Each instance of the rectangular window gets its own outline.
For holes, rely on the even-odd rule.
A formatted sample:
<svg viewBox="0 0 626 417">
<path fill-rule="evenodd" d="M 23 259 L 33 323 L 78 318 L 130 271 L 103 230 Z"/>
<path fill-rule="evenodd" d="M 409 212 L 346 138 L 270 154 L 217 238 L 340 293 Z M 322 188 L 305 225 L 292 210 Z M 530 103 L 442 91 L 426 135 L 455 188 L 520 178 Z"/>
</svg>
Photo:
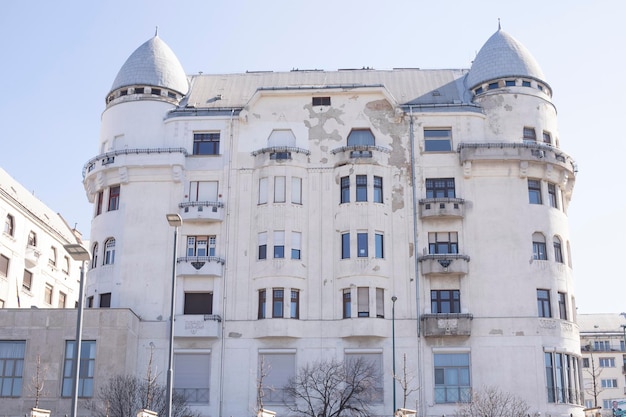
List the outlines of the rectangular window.
<svg viewBox="0 0 626 417">
<path fill-rule="evenodd" d="M 367 201 L 367 176 L 365 175 L 356 175 L 356 201 L 358 202 L 362 202 Z"/>
<path fill-rule="evenodd" d="M 286 200 L 286 176 L 276 176 L 274 179 L 274 203 L 284 203 Z"/>
<path fill-rule="evenodd" d="M 368 257 L 368 234 L 366 233 L 357 233 L 357 247 L 358 257 Z"/>
<path fill-rule="evenodd" d="M 53 286 L 47 283 L 45 284 L 44 293 L 44 302 L 49 305 L 53 304 L 52 303 L 53 291 Z"/>
<path fill-rule="evenodd" d="M 611 368 L 615 367 L 615 359 L 613 358 L 599 358 L 599 366 L 604 368 L 605 367 L 611 367 Z"/>
<path fill-rule="evenodd" d="M 538 260 L 547 260 L 545 237 L 541 233 L 535 232 L 532 237 L 533 253 L 533 259 Z"/>
<path fill-rule="evenodd" d="M 343 233 L 341 236 L 341 241 L 342 245 L 341 254 L 342 259 L 346 259 L 350 258 L 350 233 Z"/>
<path fill-rule="evenodd" d="M 78 398 L 89 398 L 93 396 L 95 363 L 96 353 L 96 341 L 82 341 L 81 346 L 79 375 Z M 75 341 L 66 341 L 64 366 L 62 388 L 62 397 L 71 397 L 73 385 L 73 373 L 72 369 L 75 358 L 74 352 L 75 348 Z"/>
<path fill-rule="evenodd" d="M 451 133 L 451 129 L 424 129 L 425 149 L 426 152 L 446 152 L 452 150 Z"/>
<path fill-rule="evenodd" d="M 601 340 L 599 341 L 594 341 L 594 351 L 611 351 L 610 342 L 611 341 L 605 340 Z"/>
<path fill-rule="evenodd" d="M 273 301 L 272 318 L 280 318 L 284 317 L 284 289 L 273 289 L 273 298 L 272 303 Z"/>
<path fill-rule="evenodd" d="M 555 184 L 549 183 L 548 184 L 548 192 L 549 202 L 550 206 L 554 208 L 558 208 L 557 199 L 557 195 L 556 188 Z"/>
<path fill-rule="evenodd" d="M 376 288 L 376 317 L 379 318 L 384 318 L 384 289 L 382 288 Z"/>
<path fill-rule="evenodd" d="M 524 127 L 523 130 L 523 141 L 527 141 L 536 142 L 536 133 L 534 128 L 530 127 Z"/>
<path fill-rule="evenodd" d="M 383 203 L 383 181 L 382 177 L 377 176 L 373 176 L 373 186 L 374 184 L 373 193 L 373 201 L 376 203 Z"/>
<path fill-rule="evenodd" d="M 7 215 L 5 219 L 4 229 L 4 233 L 5 233 L 10 236 L 13 236 L 14 232 L 14 219 L 12 215 L 8 214 Z"/>
<path fill-rule="evenodd" d="M 97 216 L 101 214 L 102 214 L 102 210 L 104 193 L 103 191 L 99 191 L 96 198 L 96 211 L 95 215 Z"/>
<path fill-rule="evenodd" d="M 31 272 L 25 269 L 24 271 L 23 278 L 22 288 L 25 290 L 30 291 L 32 287 L 33 275 Z"/>
<path fill-rule="evenodd" d="M 266 318 L 266 290 L 263 289 L 258 291 L 258 319 L 262 319 Z"/>
<path fill-rule="evenodd" d="M 369 317 L 369 287 L 357 287 L 357 299 L 358 313 L 358 317 Z"/>
<path fill-rule="evenodd" d="M 218 181 L 190 181 L 188 199 L 188 201 L 193 202 L 218 202 Z"/>
<path fill-rule="evenodd" d="M 582 358 L 582 367 L 585 368 L 589 368 L 590 365 L 589 358 Z"/>
<path fill-rule="evenodd" d="M 429 254 L 458 254 L 458 236 L 457 232 L 429 232 L 428 236 L 429 240 Z"/>
<path fill-rule="evenodd" d="M 426 192 L 426 198 L 455 198 L 455 178 L 430 178 L 425 180 Z"/>
<path fill-rule="evenodd" d="M 460 290 L 431 290 L 431 313 L 435 314 L 450 313 L 460 313 Z"/>
<path fill-rule="evenodd" d="M 119 186 L 114 186 L 109 189 L 108 211 L 114 211 L 119 209 L 120 197 L 120 186 L 118 185 Z"/>
<path fill-rule="evenodd" d="M 49 261 L 48 259 L 48 264 L 53 267 L 56 267 L 57 257 L 57 252 L 55 247 L 51 247 Z"/>
<path fill-rule="evenodd" d="M 262 232 L 258 234 L 258 260 L 267 259 L 267 232 Z"/>
<path fill-rule="evenodd" d="M 292 232 L 291 235 L 292 239 L 291 246 L 291 259 L 301 259 L 301 233 L 299 232 Z"/>
<path fill-rule="evenodd" d="M 26 341 L 0 341 L 0 397 L 20 397 L 22 393 L 24 360 Z"/>
<path fill-rule="evenodd" d="M 567 315 L 566 298 L 566 294 L 561 292 L 558 292 L 558 298 L 559 314 L 559 318 L 563 320 L 567 320 Z"/>
<path fill-rule="evenodd" d="M 184 297 L 184 309 L 183 314 L 188 315 L 196 315 L 213 314 L 212 310 L 213 296 L 213 292 L 185 292 Z"/>
<path fill-rule="evenodd" d="M 372 404 L 382 404 L 384 397 L 384 378 L 383 357 L 382 353 L 376 353 L 346 352 L 344 358 L 348 374 L 355 375 L 358 373 L 357 369 L 363 369 L 367 367 L 371 369 L 374 377 L 373 385 L 374 391 L 369 399 Z"/>
<path fill-rule="evenodd" d="M 541 187 L 541 181 L 534 179 L 528 179 L 528 184 L 529 204 L 542 204 Z"/>
<path fill-rule="evenodd" d="M 268 178 L 264 177 L 259 179 L 259 197 L 258 204 L 266 204 L 268 200 Z"/>
<path fill-rule="evenodd" d="M 294 177 L 292 177 L 291 198 L 291 202 L 294 204 L 302 204 L 302 178 Z"/>
<path fill-rule="evenodd" d="M 331 98 L 329 97 L 313 97 L 312 100 L 312 105 L 315 106 L 330 106 L 331 104 Z"/>
<path fill-rule="evenodd" d="M 545 289 L 537 289 L 537 295 L 538 317 L 548 318 L 552 317 L 550 303 L 550 291 Z"/>
<path fill-rule="evenodd" d="M 469 353 L 448 353 L 444 354 L 434 354 L 434 361 L 435 397 L 435 403 L 462 403 L 471 401 L 470 368 L 470 357 Z"/>
<path fill-rule="evenodd" d="M 344 289 L 343 292 L 342 296 L 343 314 L 343 318 L 351 318 L 351 290 L 349 289 Z"/>
<path fill-rule="evenodd" d="M 67 297 L 65 293 L 61 292 L 59 292 L 58 301 L 58 308 L 65 308 L 66 306 L 66 299 Z"/>
<path fill-rule="evenodd" d="M 375 257 L 380 259 L 384 258 L 384 236 L 381 234 L 376 233 L 378 234 L 375 234 Z"/>
<path fill-rule="evenodd" d="M 111 306 L 111 293 L 102 293 L 100 294 L 99 307 L 102 308 L 110 308 Z"/>
<path fill-rule="evenodd" d="M 8 276 L 9 264 L 9 258 L 3 255 L 0 255 L 0 276 L 6 277 Z"/>
<path fill-rule="evenodd" d="M 270 353 L 259 353 L 259 373 L 264 373 L 263 382 L 263 401 L 267 404 L 277 404 L 292 403 L 293 400 L 285 387 L 294 376 L 295 378 L 296 370 L 295 353 L 285 353 L 274 352 Z"/>
<path fill-rule="evenodd" d="M 297 290 L 291 290 L 290 311 L 290 317 L 294 319 L 299 319 L 299 291 Z"/>
<path fill-rule="evenodd" d="M 216 242 L 216 236 L 213 235 L 209 236 L 187 236 L 187 257 L 200 257 L 215 256 Z"/>
<path fill-rule="evenodd" d="M 341 177 L 340 182 L 340 203 L 348 203 L 350 200 L 350 179 L 347 175 L 346 177 Z"/>
<path fill-rule="evenodd" d="M 617 379 L 601 379 L 601 387 L 604 388 L 617 388 Z"/>
<path fill-rule="evenodd" d="M 285 231 L 274 231 L 273 235 L 274 239 L 274 253 L 273 257 L 276 259 L 281 259 L 285 257 Z"/>
<path fill-rule="evenodd" d="M 62 272 L 67 275 L 69 274 L 70 265 L 70 261 L 68 256 L 64 256 L 64 259 L 62 268 Z"/>
<path fill-rule="evenodd" d="M 194 133 L 193 155 L 219 155 L 220 152 L 219 148 L 220 142 L 220 133 Z"/>
<path fill-rule="evenodd" d="M 552 143 L 552 141 L 550 133 L 546 131 L 543 131 L 543 142 L 546 144 L 551 145 Z"/>
<path fill-rule="evenodd" d="M 561 242 L 559 238 L 555 236 L 553 242 L 553 246 L 555 258 L 555 262 L 561 263 L 565 263 L 563 261 L 562 249 L 561 246 Z"/>
<path fill-rule="evenodd" d="M 579 378 L 578 360 L 575 356 L 564 353 L 556 352 L 544 352 L 547 388 L 547 398 L 549 403 L 563 403 L 580 404 L 582 400 Z"/>
<path fill-rule="evenodd" d="M 188 404 L 209 404 L 210 382 L 210 353 L 174 353 L 174 360 L 173 391 L 178 394 L 184 397 Z"/>
</svg>

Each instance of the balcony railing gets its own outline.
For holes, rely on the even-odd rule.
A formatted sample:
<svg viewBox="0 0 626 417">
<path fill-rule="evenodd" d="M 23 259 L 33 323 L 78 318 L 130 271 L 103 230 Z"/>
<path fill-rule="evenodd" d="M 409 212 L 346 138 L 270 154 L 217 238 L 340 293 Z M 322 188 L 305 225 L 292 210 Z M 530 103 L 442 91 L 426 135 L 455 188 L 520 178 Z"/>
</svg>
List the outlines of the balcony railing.
<svg viewBox="0 0 626 417">
<path fill-rule="evenodd" d="M 117 156 L 128 155 L 137 155 L 144 154 L 142 155 L 155 154 L 164 154 L 179 153 L 186 157 L 188 151 L 184 148 L 135 148 L 131 149 L 124 149 L 116 150 L 101 154 L 87 161 L 84 166 L 82 173 L 84 179 L 87 174 L 93 171 L 100 166 L 104 166 L 114 164 Z"/>
<path fill-rule="evenodd" d="M 196 201 L 192 202 L 184 202 L 179 204 L 179 212 L 183 221 L 222 221 L 224 214 L 224 205 L 222 202 L 200 201 Z"/>
<path fill-rule="evenodd" d="M 422 274 L 426 276 L 431 275 L 436 275 L 440 274 L 444 275 L 448 274 L 455 275 L 466 275 L 468 272 L 468 264 L 470 260 L 470 256 L 459 254 L 430 254 L 421 256 L 417 259 L 420 263 Z"/>
<path fill-rule="evenodd" d="M 41 255 L 40 251 L 34 246 L 30 245 L 29 244 L 26 248 L 25 255 L 25 263 L 27 268 L 31 268 L 35 267 L 38 263 Z"/>
<path fill-rule="evenodd" d="M 310 155 L 310 151 L 306 149 L 296 147 L 286 146 L 275 146 L 273 147 L 268 147 L 257 150 L 252 152 L 251 155 L 256 157 L 256 156 L 268 153 L 271 160 L 288 160 L 292 159 L 292 153 L 303 154 L 307 156 Z"/>
<path fill-rule="evenodd" d="M 331 150 L 331 154 L 335 155 L 336 154 L 348 152 L 350 153 L 350 158 L 373 158 L 373 152 L 389 154 L 392 153 L 390 149 L 385 147 L 374 145 L 350 145 L 341 147 Z"/>
<path fill-rule="evenodd" d="M 441 314 L 424 314 L 421 316 L 423 332 L 424 336 L 429 337 L 452 336 L 470 336 L 471 332 L 471 322 L 473 318 L 473 314 L 455 313 L 443 313 Z"/>
<path fill-rule="evenodd" d="M 423 218 L 435 217 L 440 218 L 462 218 L 464 215 L 464 206 L 465 200 L 460 198 L 427 198 L 419 200 L 420 210 L 420 217 Z"/>
<path fill-rule="evenodd" d="M 181 257 L 177 258 L 177 275 L 186 276 L 199 276 L 204 275 L 218 277 L 222 276 L 222 271 L 225 260 L 222 258 L 214 256 L 197 256 L 195 257 Z"/>
</svg>

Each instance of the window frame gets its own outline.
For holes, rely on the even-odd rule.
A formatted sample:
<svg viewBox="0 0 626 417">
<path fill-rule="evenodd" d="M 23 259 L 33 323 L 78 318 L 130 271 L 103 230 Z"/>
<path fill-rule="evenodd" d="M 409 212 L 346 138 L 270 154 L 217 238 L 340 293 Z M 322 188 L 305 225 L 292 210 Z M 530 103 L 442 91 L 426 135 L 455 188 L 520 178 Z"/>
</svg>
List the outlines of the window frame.
<svg viewBox="0 0 626 417">
<path fill-rule="evenodd" d="M 341 259 L 350 259 L 350 234 L 351 233 L 347 232 L 341 234 Z"/>
<path fill-rule="evenodd" d="M 77 394 L 78 398 L 92 398 L 94 395 L 94 376 L 96 353 L 96 341 L 92 340 L 81 340 L 80 365 L 80 371 L 78 389 Z M 66 340 L 64 360 L 64 366 L 61 391 L 61 398 L 71 397 L 74 383 L 73 378 L 73 367 L 75 344 L 75 340 Z"/>
<path fill-rule="evenodd" d="M 376 203 L 381 203 L 381 205 L 384 201 L 383 190 L 383 177 L 381 176 L 373 176 L 373 202 Z"/>
<path fill-rule="evenodd" d="M 183 310 L 183 315 L 209 315 L 213 314 L 213 291 L 190 291 L 184 293 Z"/>
<path fill-rule="evenodd" d="M 357 232 L 357 257 L 360 258 L 367 258 L 369 253 L 368 248 L 368 233 L 366 232 Z"/>
<path fill-rule="evenodd" d="M 44 290 L 44 303 L 49 304 L 47 305 L 52 305 L 54 288 L 51 284 L 47 283 L 45 283 Z"/>
<path fill-rule="evenodd" d="M 540 179 L 528 178 L 527 181 L 528 192 L 529 204 L 543 205 L 542 192 L 542 182 Z"/>
<path fill-rule="evenodd" d="M 562 248 L 562 242 L 561 240 L 558 236 L 554 236 L 553 239 L 554 260 L 558 263 L 564 264 L 564 260 Z"/>
<path fill-rule="evenodd" d="M 440 353 L 434 353 L 433 359 L 434 375 L 434 402 L 437 404 L 453 404 L 470 402 L 471 398 L 471 358 L 469 352 L 447 353 L 442 352 Z"/>
<path fill-rule="evenodd" d="M 524 142 L 531 142 L 536 143 L 537 141 L 536 131 L 534 127 L 524 126 L 523 129 L 523 137 L 522 137 Z"/>
<path fill-rule="evenodd" d="M 351 310 L 352 312 L 351 303 L 351 289 L 347 288 L 349 289 L 343 289 L 342 294 L 342 314 L 343 312 L 342 318 L 351 318 Z"/>
<path fill-rule="evenodd" d="M 284 301 L 285 295 L 284 297 L 285 289 L 283 288 L 272 288 L 272 318 L 284 318 L 285 310 L 284 305 Z"/>
<path fill-rule="evenodd" d="M 428 178 L 425 180 L 426 198 L 456 198 L 455 182 L 455 178 Z"/>
<path fill-rule="evenodd" d="M 0 277 L 8 277 L 9 273 L 10 263 L 10 258 L 2 254 L 0 254 Z"/>
<path fill-rule="evenodd" d="M 431 290 L 431 314 L 454 314 L 461 313 L 460 300 L 460 290 L 456 289 L 441 289 L 437 290 Z"/>
<path fill-rule="evenodd" d="M 563 320 L 567 320 L 568 319 L 567 310 L 567 294 L 564 292 L 557 292 L 558 300 L 559 314 L 559 318 Z"/>
<path fill-rule="evenodd" d="M 108 212 L 119 210 L 120 199 L 121 191 L 121 185 L 110 186 L 109 189 L 107 209 Z"/>
<path fill-rule="evenodd" d="M 550 289 L 540 289 L 542 288 L 536 290 L 537 302 L 537 308 L 538 314 L 537 312 L 539 318 L 552 318 L 551 304 L 550 295 Z"/>
<path fill-rule="evenodd" d="M 115 262 L 115 248 L 116 242 L 115 238 L 111 237 L 107 239 L 106 238 L 104 245 L 104 254 L 103 265 L 113 265 Z"/>
<path fill-rule="evenodd" d="M 345 176 L 340 178 L 340 204 L 350 203 L 350 178 L 349 176 Z"/>
<path fill-rule="evenodd" d="M 368 202 L 367 190 L 368 186 L 367 175 L 356 175 L 355 186 L 356 191 L 355 202 Z"/>
<path fill-rule="evenodd" d="M 459 252 L 458 232 L 428 232 L 428 248 L 429 254 L 458 254 Z"/>
<path fill-rule="evenodd" d="M 434 153 L 439 152 L 452 152 L 452 128 L 446 128 L 426 127 L 423 129 L 424 141 L 424 152 L 430 152 Z"/>
<path fill-rule="evenodd" d="M 258 291 L 258 313 L 257 318 L 260 319 L 264 319 L 268 316 L 266 316 L 267 298 L 267 290 L 265 289 L 261 289 L 259 290 Z"/>
<path fill-rule="evenodd" d="M 15 221 L 14 217 L 10 214 L 7 214 L 5 219 L 5 223 L 3 231 L 6 234 L 11 237 L 14 237 L 15 229 Z"/>
<path fill-rule="evenodd" d="M 0 340 L 0 398 L 18 398 L 22 396 L 22 390 L 24 383 L 23 377 L 24 367 L 24 363 L 26 348 L 26 341 L 18 340 Z"/>
<path fill-rule="evenodd" d="M 285 259 L 285 230 L 277 230 L 273 232 L 273 259 Z"/>
<path fill-rule="evenodd" d="M 556 186 L 554 183 L 549 183 L 547 184 L 548 194 L 548 199 L 550 207 L 558 209 L 558 202 Z"/>
<path fill-rule="evenodd" d="M 534 232 L 532 238 L 533 260 L 548 260 L 547 253 L 547 249 L 545 235 L 539 232 Z"/>
<path fill-rule="evenodd" d="M 295 319 L 299 319 L 300 317 L 299 313 L 300 307 L 300 291 L 296 289 L 291 289 L 290 292 L 290 318 Z"/>
<path fill-rule="evenodd" d="M 258 235 L 258 250 L 257 254 L 258 256 L 258 260 L 263 260 L 267 259 L 267 241 L 268 237 L 267 236 L 267 232 L 259 232 Z"/>
<path fill-rule="evenodd" d="M 220 156 L 220 144 L 221 140 L 220 136 L 220 132 L 193 132 L 193 143 L 192 154 L 200 156 Z"/>
<path fill-rule="evenodd" d="M 380 259 L 384 259 L 384 235 L 381 233 L 375 233 L 375 258 Z"/>
<path fill-rule="evenodd" d="M 34 274 L 30 271 L 26 269 L 24 269 L 23 279 L 22 284 L 22 290 L 25 290 L 29 292 L 32 291 Z"/>
</svg>

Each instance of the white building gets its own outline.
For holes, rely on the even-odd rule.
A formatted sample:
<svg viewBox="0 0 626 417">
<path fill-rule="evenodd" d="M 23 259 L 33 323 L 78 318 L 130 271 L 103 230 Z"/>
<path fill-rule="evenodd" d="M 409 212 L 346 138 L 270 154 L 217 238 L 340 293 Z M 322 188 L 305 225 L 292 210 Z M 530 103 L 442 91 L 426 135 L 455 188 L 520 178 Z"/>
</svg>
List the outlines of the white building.
<svg viewBox="0 0 626 417">
<path fill-rule="evenodd" d="M 575 179 L 575 163 L 560 147 L 553 93 L 536 61 L 520 43 L 500 29 L 483 46 L 470 69 L 445 70 L 410 69 L 270 72 L 187 76 L 172 50 L 157 35 L 139 47 L 121 68 L 105 101 L 98 155 L 85 164 L 84 185 L 94 209 L 91 235 L 93 259 L 87 281 L 87 307 L 131 309 L 138 317 L 136 340 L 118 346 L 138 375 L 145 374 L 148 352 L 154 350 L 158 370 L 167 369 L 168 336 L 173 257 L 176 261 L 174 385 L 204 417 L 255 415 L 257 404 L 257 378 L 261 362 L 270 365 L 263 404 L 285 416 L 282 386 L 304 365 L 316 360 L 365 357 L 380 367 L 380 401 L 373 405 L 374 415 L 390 415 L 395 407 L 417 408 L 419 416 L 451 415 L 473 390 L 492 385 L 526 399 L 533 414 L 583 416 L 583 400 L 580 382 L 580 338 L 576 323 L 567 211 Z M 111 360 L 110 336 L 94 334 L 93 387 L 80 395 L 90 398 L 112 369 L 102 370 Z M 399 370 L 404 356 L 417 388 L 404 404 L 400 386 L 393 400 L 393 344 Z M 184 224 L 176 230 L 165 221 L 167 213 L 179 213 Z M 60 413 L 68 407 L 66 398 L 52 404 Z M 180 240 L 174 249 L 175 231 Z"/>
</svg>

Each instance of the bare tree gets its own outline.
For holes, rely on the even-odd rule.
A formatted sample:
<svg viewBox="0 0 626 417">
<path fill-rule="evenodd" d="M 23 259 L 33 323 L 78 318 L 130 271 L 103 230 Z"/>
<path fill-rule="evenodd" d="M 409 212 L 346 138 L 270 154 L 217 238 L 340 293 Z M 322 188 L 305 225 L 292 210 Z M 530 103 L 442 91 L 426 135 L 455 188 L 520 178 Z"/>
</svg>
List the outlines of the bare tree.
<svg viewBox="0 0 626 417">
<path fill-rule="evenodd" d="M 598 395 L 604 390 L 599 384 L 601 374 L 603 370 L 601 367 L 596 368 L 594 358 L 593 351 L 593 347 L 591 343 L 586 347 L 590 354 L 589 363 L 590 367 L 585 368 L 585 372 L 591 376 L 591 386 L 585 386 L 585 393 L 586 393 L 594 397 L 594 407 L 598 407 Z"/>
<path fill-rule="evenodd" d="M 45 386 L 45 378 L 48 370 L 47 366 L 42 366 L 41 362 L 41 358 L 39 354 L 36 357 L 36 371 L 29 384 L 29 388 L 31 392 L 35 397 L 35 401 L 34 408 L 38 408 L 40 399 L 45 393 L 44 384 Z"/>
<path fill-rule="evenodd" d="M 394 374 L 393 377 L 400 385 L 403 391 L 403 402 L 402 408 L 407 408 L 407 400 L 410 395 L 415 392 L 419 391 L 419 386 L 414 384 L 415 379 L 415 375 L 407 371 L 407 361 L 406 354 L 403 354 L 403 358 L 402 375 Z"/>
<path fill-rule="evenodd" d="M 369 404 L 381 398 L 376 384 L 380 379 L 380 373 L 374 363 L 364 358 L 360 357 L 344 362 L 340 362 L 335 359 L 308 364 L 299 370 L 295 377 L 291 378 L 285 389 L 286 395 L 285 406 L 297 415 L 311 417 L 366 416 L 370 414 Z"/>
<path fill-rule="evenodd" d="M 265 378 L 269 373 L 271 366 L 265 362 L 265 357 L 261 354 L 259 364 L 259 369 L 257 379 L 257 410 L 255 410 L 255 414 L 264 408 L 263 399 L 265 395 L 265 391 L 263 391 L 269 387 L 264 387 L 264 382 Z"/>
<path fill-rule="evenodd" d="M 485 387 L 472 393 L 471 402 L 460 405 L 456 412 L 456 416 L 461 417 L 526 417 L 530 406 L 522 399 L 510 393 L 501 391 L 496 387 Z"/>
</svg>

